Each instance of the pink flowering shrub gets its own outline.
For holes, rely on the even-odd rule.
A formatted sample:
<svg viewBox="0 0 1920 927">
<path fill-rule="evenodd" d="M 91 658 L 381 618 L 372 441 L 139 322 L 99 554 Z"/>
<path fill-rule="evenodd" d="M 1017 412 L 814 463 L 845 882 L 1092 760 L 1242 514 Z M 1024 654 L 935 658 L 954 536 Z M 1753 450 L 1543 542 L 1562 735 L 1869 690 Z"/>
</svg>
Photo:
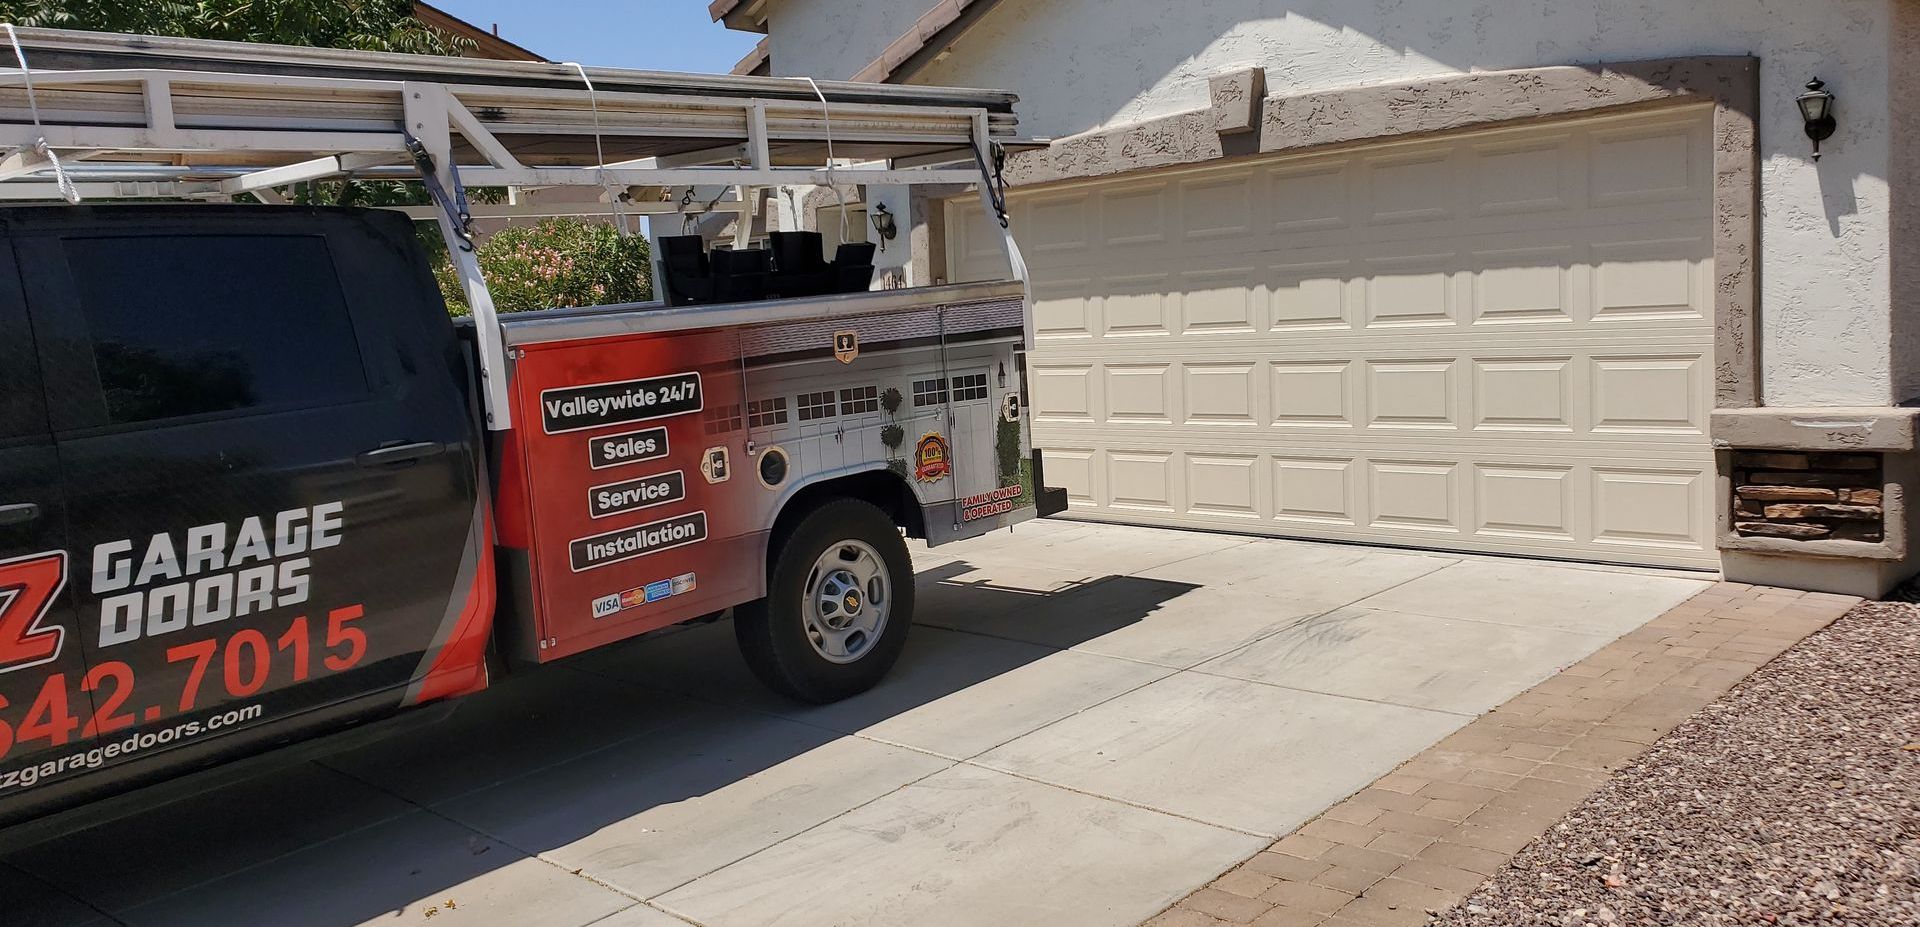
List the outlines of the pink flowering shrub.
<svg viewBox="0 0 1920 927">
<path fill-rule="evenodd" d="M 650 254 L 647 241 L 641 237 L 621 237 L 611 225 L 570 218 L 548 218 L 533 226 L 511 226 L 484 240 L 479 247 L 478 259 L 498 311 L 509 312 L 642 301 L 652 298 Z M 436 270 L 436 276 L 453 316 L 464 316 L 471 312 L 450 262 L 442 263 Z"/>
</svg>

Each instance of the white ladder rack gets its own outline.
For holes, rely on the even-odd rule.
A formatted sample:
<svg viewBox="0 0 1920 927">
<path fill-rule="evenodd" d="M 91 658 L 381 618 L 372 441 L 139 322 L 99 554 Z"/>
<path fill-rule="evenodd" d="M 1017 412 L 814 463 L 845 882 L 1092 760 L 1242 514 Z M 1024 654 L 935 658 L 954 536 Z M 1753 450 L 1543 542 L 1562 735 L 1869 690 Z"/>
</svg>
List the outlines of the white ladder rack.
<svg viewBox="0 0 1920 927">
<path fill-rule="evenodd" d="M 599 187 L 610 209 L 632 215 L 680 212 L 657 188 L 733 188 L 725 204 L 738 214 L 743 244 L 759 187 L 799 185 L 976 184 L 991 213 L 992 148 L 1014 143 L 1013 96 L 1004 92 L 591 68 L 542 62 L 507 62 L 22 28 L 16 32 L 30 71 L 0 68 L 0 201 L 55 200 L 61 178 L 83 199 L 143 198 L 222 199 L 248 194 L 265 203 L 284 202 L 280 187 L 329 178 L 420 180 L 449 194 L 465 187 Z M 468 241 L 467 221 L 482 213 L 516 214 L 512 208 L 459 207 L 445 194 L 433 210 L 475 317 L 488 428 L 510 428 L 506 360 L 494 306 Z M 1026 275 L 1010 235 L 1005 240 L 1016 280 Z M 60 159 L 59 179 L 46 148 Z"/>
</svg>

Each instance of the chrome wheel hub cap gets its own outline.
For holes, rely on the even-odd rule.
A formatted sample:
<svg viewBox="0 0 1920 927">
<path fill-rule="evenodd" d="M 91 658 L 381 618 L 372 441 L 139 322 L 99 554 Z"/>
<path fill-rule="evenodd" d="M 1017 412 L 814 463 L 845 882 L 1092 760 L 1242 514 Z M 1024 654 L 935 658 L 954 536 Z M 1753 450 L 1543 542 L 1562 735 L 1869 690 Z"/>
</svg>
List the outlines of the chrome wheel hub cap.
<svg viewBox="0 0 1920 927">
<path fill-rule="evenodd" d="M 844 664 L 856 661 L 872 650 L 885 627 L 891 607 L 890 581 L 883 561 L 875 548 L 860 540 L 846 540 L 829 546 L 816 562 L 808 577 L 803 618 L 807 635 L 815 651 L 831 662 Z"/>
</svg>

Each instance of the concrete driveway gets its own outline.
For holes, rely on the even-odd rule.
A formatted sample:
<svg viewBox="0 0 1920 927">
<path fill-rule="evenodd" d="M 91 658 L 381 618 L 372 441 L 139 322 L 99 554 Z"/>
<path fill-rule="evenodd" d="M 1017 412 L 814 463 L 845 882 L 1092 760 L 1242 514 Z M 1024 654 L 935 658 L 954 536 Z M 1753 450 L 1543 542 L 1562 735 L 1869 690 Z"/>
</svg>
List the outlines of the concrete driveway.
<svg viewBox="0 0 1920 927">
<path fill-rule="evenodd" d="M 1050 521 L 932 552 L 917 549 L 921 625 L 894 674 L 872 693 L 832 706 L 803 708 L 771 696 L 750 679 L 724 623 L 632 643 L 512 680 L 470 701 L 448 722 L 367 746 L 272 768 L 214 791 L 4 852 L 0 904 L 28 924 L 486 924 L 622 927 L 661 925 L 1131 925 L 1143 920 L 1483 712 L 1706 587 L 1705 579 L 1527 561 L 1484 559 Z"/>
</svg>

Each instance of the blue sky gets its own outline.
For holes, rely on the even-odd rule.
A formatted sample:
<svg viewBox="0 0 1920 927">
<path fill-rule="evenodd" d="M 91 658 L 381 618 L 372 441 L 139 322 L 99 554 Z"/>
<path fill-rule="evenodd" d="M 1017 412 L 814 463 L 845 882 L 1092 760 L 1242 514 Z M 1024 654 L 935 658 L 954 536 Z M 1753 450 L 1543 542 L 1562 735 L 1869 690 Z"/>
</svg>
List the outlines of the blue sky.
<svg viewBox="0 0 1920 927">
<path fill-rule="evenodd" d="M 726 72 L 761 38 L 756 34 L 730 31 L 709 19 L 706 0 L 515 0 L 430 0 L 435 6 L 486 29 L 497 23 L 501 36 L 554 61 L 576 61 L 591 66 L 627 67 L 669 71 Z"/>
</svg>

